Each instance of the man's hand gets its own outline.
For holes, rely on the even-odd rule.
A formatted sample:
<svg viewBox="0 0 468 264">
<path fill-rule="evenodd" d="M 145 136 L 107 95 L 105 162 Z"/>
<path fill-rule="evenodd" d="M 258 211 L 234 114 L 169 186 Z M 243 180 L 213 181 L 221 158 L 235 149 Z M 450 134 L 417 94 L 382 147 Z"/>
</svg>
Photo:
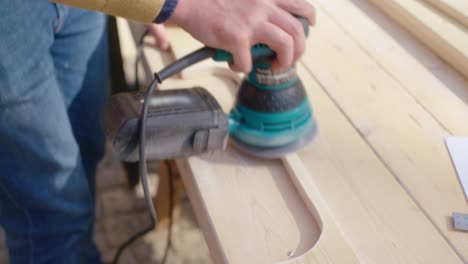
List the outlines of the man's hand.
<svg viewBox="0 0 468 264">
<path fill-rule="evenodd" d="M 277 58 L 273 65 L 274 69 L 284 68 L 292 64 L 301 56 L 305 49 L 305 39 L 303 26 L 292 14 L 307 18 L 311 26 L 315 23 L 315 11 L 312 5 L 305 0 L 180 0 L 170 20 L 184 29 L 201 42 L 210 47 L 223 49 L 232 53 L 234 58 L 232 69 L 243 72 L 249 72 L 252 66 L 252 62 L 250 50 L 253 45 L 260 43 L 266 44 L 276 51 Z"/>
<path fill-rule="evenodd" d="M 153 36 L 155 40 L 155 44 L 158 49 L 164 51 L 168 51 L 170 47 L 170 43 L 168 34 L 167 34 L 165 26 L 162 24 L 149 24 L 151 25 L 147 25 L 148 32 Z"/>
</svg>

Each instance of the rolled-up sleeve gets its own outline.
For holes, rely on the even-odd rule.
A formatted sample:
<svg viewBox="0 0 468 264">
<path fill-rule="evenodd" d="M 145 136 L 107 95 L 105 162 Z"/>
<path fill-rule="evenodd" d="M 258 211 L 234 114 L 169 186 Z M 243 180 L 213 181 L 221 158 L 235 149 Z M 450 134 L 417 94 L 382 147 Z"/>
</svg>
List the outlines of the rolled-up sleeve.
<svg viewBox="0 0 468 264">
<path fill-rule="evenodd" d="M 177 4 L 177 0 L 50 0 L 53 2 L 91 10 L 98 11 L 111 15 L 121 17 L 132 20 L 146 23 L 150 23 L 156 21 L 160 23 L 165 21 L 170 15 Z"/>
</svg>

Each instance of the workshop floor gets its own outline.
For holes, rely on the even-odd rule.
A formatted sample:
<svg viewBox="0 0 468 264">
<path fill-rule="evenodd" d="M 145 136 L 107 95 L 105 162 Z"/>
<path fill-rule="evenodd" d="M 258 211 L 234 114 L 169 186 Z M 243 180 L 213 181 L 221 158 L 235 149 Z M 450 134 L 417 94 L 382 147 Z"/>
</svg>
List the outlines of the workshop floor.
<svg viewBox="0 0 468 264">
<path fill-rule="evenodd" d="M 125 174 L 112 152 L 108 151 L 98 170 L 97 181 L 97 211 L 95 229 L 95 240 L 102 254 L 103 261 L 110 262 L 120 244 L 141 228 L 149 224 L 149 217 L 146 211 L 141 186 L 137 186 L 133 192 L 129 190 Z M 181 205 L 181 215 L 173 226 L 172 245 L 165 264 L 209 264 L 211 261 L 206 243 L 195 219 L 188 199 L 184 198 Z M 161 263 L 166 246 L 166 240 L 168 232 L 168 228 L 160 228 L 156 231 L 153 231 L 137 242 L 124 252 L 120 262 L 122 264 L 144 263 L 149 264 Z M 0 227 L 0 263 L 8 263 L 8 255 L 4 240 L 4 234 Z M 154 188 L 150 191 L 155 194 L 156 177 L 153 173 L 150 184 Z"/>
</svg>

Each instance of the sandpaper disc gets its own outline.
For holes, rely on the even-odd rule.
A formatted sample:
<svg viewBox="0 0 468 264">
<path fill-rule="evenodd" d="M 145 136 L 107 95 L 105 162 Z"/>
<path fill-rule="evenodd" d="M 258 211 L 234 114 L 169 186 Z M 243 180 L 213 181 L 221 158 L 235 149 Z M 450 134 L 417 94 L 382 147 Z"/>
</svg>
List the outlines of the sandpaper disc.
<svg viewBox="0 0 468 264">
<path fill-rule="evenodd" d="M 246 144 L 231 137 L 234 146 L 241 150 L 243 152 L 252 156 L 265 159 L 275 159 L 283 157 L 287 154 L 296 152 L 310 145 L 316 136 L 318 130 L 317 123 L 314 121 L 314 125 L 310 131 L 304 136 L 291 144 L 275 148 L 258 147 Z"/>
</svg>

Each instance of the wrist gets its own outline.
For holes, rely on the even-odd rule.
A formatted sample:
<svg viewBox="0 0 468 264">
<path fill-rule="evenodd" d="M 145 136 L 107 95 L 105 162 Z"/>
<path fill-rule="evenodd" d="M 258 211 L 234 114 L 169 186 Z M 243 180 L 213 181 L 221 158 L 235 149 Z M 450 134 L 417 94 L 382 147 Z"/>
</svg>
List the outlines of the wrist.
<svg viewBox="0 0 468 264">
<path fill-rule="evenodd" d="M 173 23 L 179 26 L 181 26 L 183 25 L 185 20 L 187 17 L 186 13 L 187 7 L 187 1 L 185 0 L 178 0 L 178 2 L 173 11 L 171 16 L 169 17 L 168 22 Z"/>
<path fill-rule="evenodd" d="M 156 18 L 155 17 L 154 23 L 158 23 L 158 24 L 166 22 L 173 14 L 175 10 L 178 5 L 178 2 L 181 0 L 165 0 L 160 12 Z"/>
</svg>

